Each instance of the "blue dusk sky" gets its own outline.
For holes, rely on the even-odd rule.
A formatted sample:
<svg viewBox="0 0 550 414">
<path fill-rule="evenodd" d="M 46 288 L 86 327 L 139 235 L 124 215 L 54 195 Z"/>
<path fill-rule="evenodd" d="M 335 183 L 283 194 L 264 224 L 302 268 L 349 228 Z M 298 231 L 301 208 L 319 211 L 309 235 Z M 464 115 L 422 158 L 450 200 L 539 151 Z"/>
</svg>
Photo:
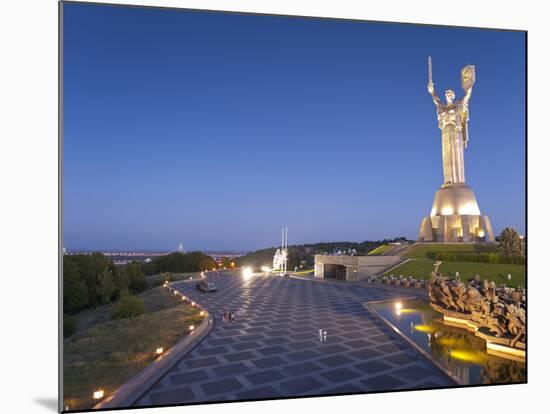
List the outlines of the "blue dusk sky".
<svg viewBox="0 0 550 414">
<path fill-rule="evenodd" d="M 422 217 L 429 214 L 436 189 L 443 183 L 440 134 L 432 101 L 427 91 L 427 56 L 432 55 L 435 86 L 440 98 L 449 87 L 461 98 L 460 69 L 467 64 L 476 64 L 476 80 L 470 106 L 470 142 L 465 154 L 466 182 L 474 189 L 482 213 L 490 216 L 496 234 L 509 225 L 525 233 L 525 33 L 519 32 L 207 12 L 65 3 L 63 18 L 64 49 L 63 236 L 67 249 L 174 249 L 181 242 L 186 250 L 252 250 L 279 244 L 281 226 L 289 226 L 289 244 L 325 241 L 360 241 L 406 236 L 415 240 Z"/>
</svg>

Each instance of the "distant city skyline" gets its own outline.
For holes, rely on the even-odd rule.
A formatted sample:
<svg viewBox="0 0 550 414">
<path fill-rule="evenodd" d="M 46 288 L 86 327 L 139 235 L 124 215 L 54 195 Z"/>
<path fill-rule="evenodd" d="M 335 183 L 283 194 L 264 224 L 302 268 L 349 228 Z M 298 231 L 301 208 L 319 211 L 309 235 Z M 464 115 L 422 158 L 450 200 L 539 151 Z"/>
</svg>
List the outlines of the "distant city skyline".
<svg viewBox="0 0 550 414">
<path fill-rule="evenodd" d="M 67 249 L 130 250 L 176 250 L 181 242 L 186 251 L 248 251 L 280 245 L 280 227 L 289 226 L 289 245 L 327 241 L 354 241 L 390 239 L 401 236 L 416 240 L 421 218 L 430 213 L 434 191 L 442 184 L 441 141 L 433 104 L 427 90 L 427 56 L 432 56 L 435 87 L 440 99 L 449 87 L 462 97 L 458 71 L 467 64 L 476 64 L 476 82 L 471 99 L 470 142 L 465 153 L 466 181 L 475 190 L 481 211 L 490 216 L 496 234 L 510 226 L 525 234 L 525 36 L 523 32 L 375 23 L 327 19 L 317 19 L 66 3 L 63 15 L 64 34 L 63 240 Z"/>
</svg>

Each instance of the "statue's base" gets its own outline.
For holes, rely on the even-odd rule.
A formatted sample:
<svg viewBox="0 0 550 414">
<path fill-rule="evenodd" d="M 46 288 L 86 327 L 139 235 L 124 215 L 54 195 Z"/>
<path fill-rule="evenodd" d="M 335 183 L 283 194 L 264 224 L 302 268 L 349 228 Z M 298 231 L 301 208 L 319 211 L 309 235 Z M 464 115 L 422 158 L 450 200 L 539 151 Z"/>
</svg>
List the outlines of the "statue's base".
<svg viewBox="0 0 550 414">
<path fill-rule="evenodd" d="M 481 326 L 474 321 L 470 320 L 469 316 L 460 312 L 452 311 L 432 302 L 431 305 L 437 311 L 443 314 L 443 323 L 450 326 L 466 329 L 471 332 L 476 336 L 485 340 L 487 353 L 498 357 L 515 360 L 521 362 L 525 362 L 526 346 L 524 342 L 518 341 L 514 341 L 514 338 L 506 337 L 498 337 L 491 333 L 485 330 L 480 330 Z"/>
<path fill-rule="evenodd" d="M 424 217 L 420 226 L 419 241 L 424 242 L 494 242 L 494 236 L 489 217 L 481 214 L 473 190 L 465 184 L 445 184 L 436 192 L 430 216 Z"/>
</svg>

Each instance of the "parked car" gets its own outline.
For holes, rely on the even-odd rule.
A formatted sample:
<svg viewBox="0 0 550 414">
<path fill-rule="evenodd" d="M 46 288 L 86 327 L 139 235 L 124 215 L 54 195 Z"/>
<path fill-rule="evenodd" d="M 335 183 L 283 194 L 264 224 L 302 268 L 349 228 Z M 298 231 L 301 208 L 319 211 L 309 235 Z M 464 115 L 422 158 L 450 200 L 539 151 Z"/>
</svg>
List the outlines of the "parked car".
<svg viewBox="0 0 550 414">
<path fill-rule="evenodd" d="M 204 292 L 213 292 L 217 291 L 217 288 L 215 284 L 206 280 L 203 280 L 196 284 L 196 288 L 201 291 Z"/>
</svg>

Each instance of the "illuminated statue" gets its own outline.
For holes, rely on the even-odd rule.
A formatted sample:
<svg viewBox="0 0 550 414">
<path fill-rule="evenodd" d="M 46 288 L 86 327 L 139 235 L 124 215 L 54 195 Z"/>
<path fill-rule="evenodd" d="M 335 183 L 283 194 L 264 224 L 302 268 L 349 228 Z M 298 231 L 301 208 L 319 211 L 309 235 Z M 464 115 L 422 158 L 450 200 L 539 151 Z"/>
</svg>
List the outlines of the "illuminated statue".
<svg viewBox="0 0 550 414">
<path fill-rule="evenodd" d="M 469 110 L 469 104 L 475 79 L 475 67 L 471 65 L 466 66 L 460 71 L 462 88 L 465 94 L 461 99 L 455 101 L 455 93 L 450 89 L 445 92 L 445 104 L 437 96 L 432 78 L 431 57 L 428 61 L 428 70 L 429 80 L 427 86 L 437 110 L 438 126 L 441 131 L 441 139 L 444 183 L 436 192 L 430 214 L 422 220 L 418 237 L 419 241 L 432 242 L 491 242 L 495 240 L 488 216 L 481 214 L 474 192 L 465 182 L 464 150 L 467 146 L 469 138 L 468 130 Z"/>
<path fill-rule="evenodd" d="M 431 95 L 437 110 L 438 122 L 438 126 L 442 132 L 442 151 L 444 178 L 444 184 L 459 183 L 465 183 L 464 164 L 464 150 L 467 146 L 468 140 L 469 101 L 471 96 L 473 85 L 475 81 L 475 67 L 472 65 L 464 67 L 461 72 L 461 79 L 463 88 L 465 93 L 464 97 L 454 103 L 455 93 L 450 89 L 445 91 L 446 104 L 443 104 L 438 96 L 437 96 L 431 74 L 431 57 L 429 60 L 429 77 L 428 90 Z"/>
<path fill-rule="evenodd" d="M 273 261 L 273 270 L 279 271 L 281 275 L 286 274 L 287 270 L 287 265 L 289 252 L 288 247 L 288 227 L 282 228 L 281 248 L 277 250 L 274 256 Z"/>
</svg>

